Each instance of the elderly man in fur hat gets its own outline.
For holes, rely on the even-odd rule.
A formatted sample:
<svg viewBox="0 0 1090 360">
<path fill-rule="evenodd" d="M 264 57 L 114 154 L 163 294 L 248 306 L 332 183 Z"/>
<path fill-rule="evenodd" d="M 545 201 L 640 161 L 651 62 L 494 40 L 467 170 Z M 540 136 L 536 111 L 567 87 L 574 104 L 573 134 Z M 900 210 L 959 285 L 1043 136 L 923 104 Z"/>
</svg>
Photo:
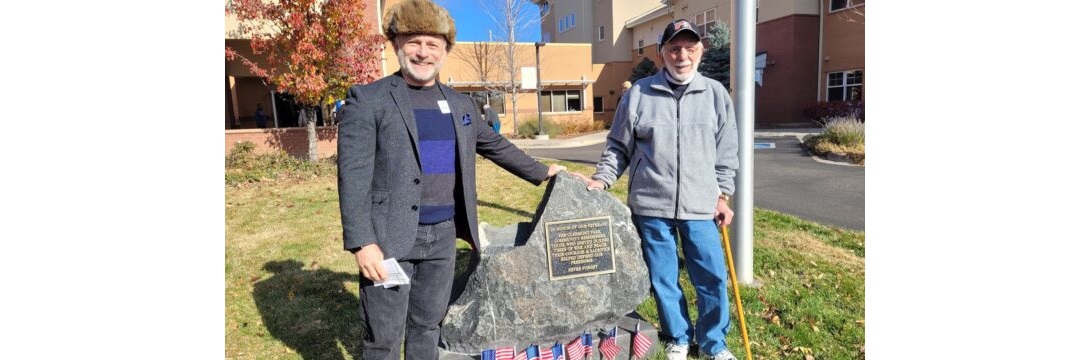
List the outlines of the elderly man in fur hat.
<svg viewBox="0 0 1090 360">
<path fill-rule="evenodd" d="M 557 165 L 546 166 L 527 155 L 481 121 L 472 99 L 436 81 L 445 59 L 454 44 L 456 29 L 448 11 L 428 0 L 409 0 L 393 5 L 384 17 L 383 32 L 396 50 L 400 71 L 373 83 L 350 87 L 341 115 L 338 137 L 338 186 L 342 219 L 344 249 L 353 252 L 361 273 L 359 313 L 364 326 L 363 360 L 399 360 L 403 333 L 406 360 L 437 360 L 439 327 L 448 306 L 455 267 L 455 238 L 467 239 L 475 250 L 480 250 L 476 209 L 475 154 L 480 154 L 528 182 L 539 184 L 565 168 Z M 398 286 L 375 286 L 386 281 L 389 273 L 382 263 L 384 259 L 393 259 L 412 282 Z"/>
</svg>

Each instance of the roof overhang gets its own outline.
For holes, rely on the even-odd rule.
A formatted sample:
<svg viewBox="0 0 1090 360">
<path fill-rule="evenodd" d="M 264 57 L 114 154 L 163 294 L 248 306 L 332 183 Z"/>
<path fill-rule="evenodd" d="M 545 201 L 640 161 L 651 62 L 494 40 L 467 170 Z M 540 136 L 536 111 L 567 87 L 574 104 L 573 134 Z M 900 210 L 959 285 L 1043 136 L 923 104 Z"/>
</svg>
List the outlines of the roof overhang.
<svg viewBox="0 0 1090 360">
<path fill-rule="evenodd" d="M 625 29 L 630 29 L 641 24 L 651 21 L 672 13 L 672 6 L 666 4 L 662 4 L 644 13 L 626 21 L 625 22 Z"/>
</svg>

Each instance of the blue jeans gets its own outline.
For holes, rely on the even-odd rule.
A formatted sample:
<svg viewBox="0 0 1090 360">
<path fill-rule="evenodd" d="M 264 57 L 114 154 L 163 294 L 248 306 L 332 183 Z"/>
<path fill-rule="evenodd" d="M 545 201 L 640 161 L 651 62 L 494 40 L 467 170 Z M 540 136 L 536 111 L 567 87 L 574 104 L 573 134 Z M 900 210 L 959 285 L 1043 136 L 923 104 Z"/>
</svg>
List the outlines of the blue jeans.
<svg viewBox="0 0 1090 360">
<path fill-rule="evenodd" d="M 453 219 L 435 224 L 419 226 L 414 245 L 406 257 L 399 260 L 399 264 L 411 280 L 409 284 L 386 289 L 381 286 L 374 287 L 372 282 L 360 275 L 361 294 L 359 311 L 364 326 L 362 359 L 373 360 L 401 360 L 401 347 L 405 348 L 405 360 L 434 360 L 438 358 L 439 326 L 447 311 L 455 268 L 455 227 Z"/>
<path fill-rule="evenodd" d="M 633 221 L 642 240 L 643 256 L 649 270 L 650 282 L 656 302 L 663 333 L 676 343 L 684 345 L 688 344 L 695 333 L 696 343 L 704 353 L 713 355 L 726 348 L 725 337 L 730 325 L 728 294 L 726 288 L 728 274 L 725 265 L 724 254 L 718 229 L 712 220 L 681 220 L 634 215 Z M 686 299 L 680 284 L 677 245 L 680 233 L 686 268 L 696 291 L 698 316 L 695 328 L 690 320 Z"/>
</svg>

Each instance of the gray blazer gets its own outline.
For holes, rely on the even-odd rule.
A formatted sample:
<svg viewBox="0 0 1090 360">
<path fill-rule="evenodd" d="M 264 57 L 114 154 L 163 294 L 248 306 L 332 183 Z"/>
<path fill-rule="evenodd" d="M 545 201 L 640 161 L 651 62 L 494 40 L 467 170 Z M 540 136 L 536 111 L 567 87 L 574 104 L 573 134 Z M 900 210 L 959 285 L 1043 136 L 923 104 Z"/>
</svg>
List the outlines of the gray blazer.
<svg viewBox="0 0 1090 360">
<path fill-rule="evenodd" d="M 387 258 L 402 259 L 414 244 L 418 224 L 422 173 L 417 128 L 406 84 L 399 72 L 370 84 L 350 87 L 338 129 L 338 186 L 343 232 L 344 249 L 348 250 L 377 243 Z M 474 103 L 469 97 L 439 83 L 439 88 L 449 105 L 456 132 L 456 150 L 455 219 L 459 237 L 469 241 L 475 250 L 479 250 L 474 153 L 482 155 L 518 177 L 538 185 L 546 179 L 548 168 L 524 153 L 481 121 Z"/>
</svg>

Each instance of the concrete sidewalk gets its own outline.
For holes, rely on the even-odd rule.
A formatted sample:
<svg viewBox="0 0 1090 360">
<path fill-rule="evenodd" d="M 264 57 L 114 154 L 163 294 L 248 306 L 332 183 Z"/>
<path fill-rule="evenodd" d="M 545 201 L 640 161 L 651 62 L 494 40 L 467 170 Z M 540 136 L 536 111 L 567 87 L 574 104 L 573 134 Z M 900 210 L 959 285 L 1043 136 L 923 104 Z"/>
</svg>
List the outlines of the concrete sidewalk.
<svg viewBox="0 0 1090 360">
<path fill-rule="evenodd" d="M 522 149 L 563 148 L 581 147 L 605 143 L 609 132 L 607 129 L 599 132 L 569 138 L 561 139 L 537 140 L 531 139 L 509 139 L 509 141 Z M 821 132 L 822 128 L 798 128 L 794 129 L 759 130 L 754 132 L 754 138 L 767 137 L 795 136 L 801 142 L 804 136 L 810 134 L 816 134 Z"/>
<path fill-rule="evenodd" d="M 606 130 L 598 132 L 564 139 L 557 139 L 551 138 L 547 140 L 523 139 L 507 139 L 521 149 L 559 148 L 564 148 L 579 147 L 605 143 L 609 131 Z"/>
</svg>

